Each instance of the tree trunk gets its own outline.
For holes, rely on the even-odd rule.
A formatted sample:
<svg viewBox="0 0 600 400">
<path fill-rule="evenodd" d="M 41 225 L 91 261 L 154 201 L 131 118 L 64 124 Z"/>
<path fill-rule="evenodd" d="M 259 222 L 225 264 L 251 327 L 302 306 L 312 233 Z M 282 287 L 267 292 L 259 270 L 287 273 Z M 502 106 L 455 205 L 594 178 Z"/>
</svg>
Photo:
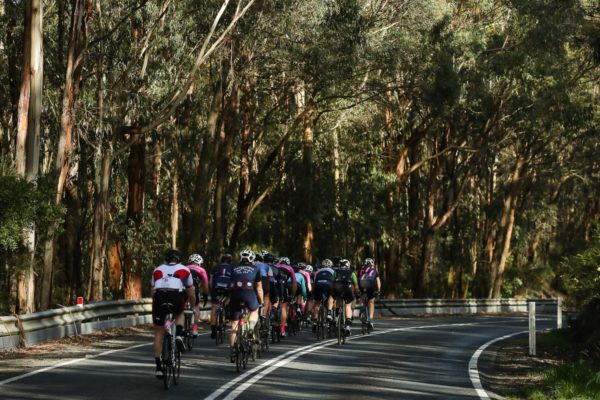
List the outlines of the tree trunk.
<svg viewBox="0 0 600 400">
<path fill-rule="evenodd" d="M 504 198 L 503 207 L 495 243 L 493 258 L 491 266 L 493 278 L 491 289 L 488 295 L 489 298 L 496 298 L 500 297 L 506 263 L 510 250 L 510 245 L 516 212 L 516 206 L 518 190 L 518 185 L 525 163 L 523 159 L 519 157 L 516 161 L 513 173 L 508 183 L 508 191 Z"/>
<path fill-rule="evenodd" d="M 250 214 L 249 211 L 249 200 L 248 195 L 250 191 L 250 149 L 253 139 L 251 123 L 251 117 L 253 110 L 252 99 L 251 94 L 252 94 L 250 82 L 246 82 L 243 86 L 242 107 L 242 133 L 240 153 L 240 170 L 238 196 L 237 206 L 236 221 L 231 239 L 231 246 L 237 246 L 239 238 L 246 230 Z"/>
<path fill-rule="evenodd" d="M 67 54 L 67 64 L 62 102 L 61 125 L 55 168 L 55 174 L 58 180 L 55 200 L 55 204 L 61 204 L 69 166 L 70 155 L 72 148 L 72 133 L 75 122 L 75 109 L 76 99 L 81 79 L 81 56 L 85 49 L 87 41 L 87 20 L 91 11 L 91 0 L 72 0 L 72 6 L 71 23 L 69 43 Z M 56 226 L 50 226 L 47 240 L 44 247 L 44 262 L 42 274 L 41 296 L 40 303 L 42 309 L 49 308 L 52 296 L 56 243 L 55 237 Z"/>
<path fill-rule="evenodd" d="M 141 226 L 143 217 L 144 197 L 144 186 L 146 170 L 145 165 L 145 135 L 141 134 L 139 128 L 133 128 L 130 133 L 135 143 L 130 147 L 130 151 L 128 167 L 128 176 L 129 186 L 127 208 L 127 227 L 131 230 L 138 231 Z M 135 234 L 133 240 L 129 239 L 125 254 L 125 263 L 123 271 L 124 277 L 124 299 L 137 299 L 142 297 L 142 262 L 136 248 L 139 244 L 132 244 L 138 240 Z"/>
<path fill-rule="evenodd" d="M 304 190 L 300 200 L 303 211 L 304 227 L 303 254 L 305 262 L 310 264 L 313 262 L 312 255 L 312 249 L 314 236 L 313 225 L 314 208 L 312 204 L 313 198 L 313 155 L 314 133 L 314 127 L 316 110 L 316 106 L 314 102 L 309 100 L 307 105 L 308 111 L 304 117 L 303 154 L 303 171 L 304 173 L 302 178 Z"/>
<path fill-rule="evenodd" d="M 121 299 L 122 290 L 121 279 L 123 275 L 122 254 L 122 244 L 120 240 L 116 240 L 110 247 L 108 253 L 108 287 L 112 295 L 112 299 Z"/>
<path fill-rule="evenodd" d="M 104 277 L 104 257 L 106 253 L 106 222 L 108 219 L 108 206 L 109 186 L 113 154 L 112 147 L 109 146 L 102 151 L 101 158 L 101 167 L 96 173 L 96 191 L 93 223 L 92 246 L 91 253 L 89 282 L 87 298 L 91 301 L 100 301 L 103 299 Z"/>
<path fill-rule="evenodd" d="M 237 85 L 232 88 L 232 92 L 227 102 L 227 106 L 225 112 L 223 127 L 220 132 L 219 139 L 219 150 L 217 174 L 214 196 L 214 215 L 212 244 L 209 256 L 215 260 L 223 250 L 225 246 L 225 240 L 227 229 L 227 223 L 226 219 L 227 211 L 227 188 L 229 181 L 229 167 L 233 149 L 233 142 L 240 128 L 238 123 L 239 115 L 239 88 Z"/>
<path fill-rule="evenodd" d="M 210 183 L 215 169 L 217 144 L 217 138 L 219 127 L 219 116 L 221 112 L 223 101 L 225 80 L 224 78 L 216 83 L 212 103 L 207 122 L 206 135 L 204 139 L 200 155 L 200 161 L 197 170 L 193 198 L 193 202 L 191 218 L 190 240 L 187 249 L 189 254 L 197 252 L 203 247 L 206 239 L 206 225 L 208 217 L 210 200 L 209 196 L 210 192 Z"/>
<path fill-rule="evenodd" d="M 177 248 L 177 243 L 179 227 L 179 179 L 177 163 L 176 157 L 172 162 L 171 168 L 172 188 L 171 216 L 170 220 L 171 222 L 171 244 L 172 248 Z"/>
</svg>

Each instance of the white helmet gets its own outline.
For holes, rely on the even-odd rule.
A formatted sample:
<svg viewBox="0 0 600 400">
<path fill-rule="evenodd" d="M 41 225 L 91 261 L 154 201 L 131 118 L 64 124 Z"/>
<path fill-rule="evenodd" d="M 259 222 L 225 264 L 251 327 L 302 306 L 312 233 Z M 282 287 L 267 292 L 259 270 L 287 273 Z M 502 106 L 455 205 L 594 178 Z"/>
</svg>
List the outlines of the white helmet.
<svg viewBox="0 0 600 400">
<path fill-rule="evenodd" d="M 340 259 L 340 268 L 344 269 L 346 268 L 350 268 L 351 266 L 350 261 L 346 259 L 342 259 L 341 261 Z"/>
<path fill-rule="evenodd" d="M 325 259 L 321 262 L 321 266 L 324 268 L 331 268 L 333 265 L 332 261 L 329 259 Z"/>
<path fill-rule="evenodd" d="M 203 257 L 198 254 L 193 254 L 189 256 L 188 263 L 190 264 L 194 264 L 200 266 L 203 264 Z"/>
<path fill-rule="evenodd" d="M 240 253 L 240 261 L 246 261 L 251 263 L 254 262 L 254 261 L 256 257 L 254 252 L 248 249 L 244 250 Z"/>
<path fill-rule="evenodd" d="M 305 271 L 309 273 L 312 273 L 313 271 L 313 267 L 309 264 L 307 264 L 305 268 Z"/>
<path fill-rule="evenodd" d="M 374 266 L 374 260 L 371 258 L 366 258 L 364 261 L 364 265 L 367 266 Z"/>
</svg>

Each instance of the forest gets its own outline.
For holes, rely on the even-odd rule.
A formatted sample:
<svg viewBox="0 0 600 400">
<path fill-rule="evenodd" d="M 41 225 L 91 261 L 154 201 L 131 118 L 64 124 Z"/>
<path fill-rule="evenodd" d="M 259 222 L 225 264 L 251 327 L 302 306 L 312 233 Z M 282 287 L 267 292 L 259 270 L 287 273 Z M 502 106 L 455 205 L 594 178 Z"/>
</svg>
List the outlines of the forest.
<svg viewBox="0 0 600 400">
<path fill-rule="evenodd" d="M 571 305 L 581 305 L 600 294 L 600 1 L 592 0 L 2 0 L 0 14 L 0 314 L 26 313 L 74 303 L 76 295 L 92 301 L 148 297 L 150 273 L 170 246 L 186 254 L 200 253 L 209 267 L 225 252 L 268 249 L 274 254 L 317 265 L 321 260 L 340 255 L 357 264 L 369 256 L 376 259 L 387 298 L 484 298 L 563 295 Z"/>
</svg>

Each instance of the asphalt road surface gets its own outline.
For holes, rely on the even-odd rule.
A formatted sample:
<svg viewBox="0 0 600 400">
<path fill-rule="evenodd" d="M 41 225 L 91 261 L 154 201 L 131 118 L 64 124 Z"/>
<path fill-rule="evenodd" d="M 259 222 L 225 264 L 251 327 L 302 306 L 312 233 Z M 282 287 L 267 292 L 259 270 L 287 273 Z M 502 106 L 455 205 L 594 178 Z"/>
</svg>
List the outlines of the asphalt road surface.
<svg viewBox="0 0 600 400">
<path fill-rule="evenodd" d="M 477 360 L 478 353 L 485 354 L 484 346 L 495 339 L 527 330 L 527 316 L 450 316 L 446 317 L 406 318 L 377 321 L 375 332 L 365 336 L 361 335 L 359 327 L 354 327 L 353 334 L 344 346 L 337 346 L 337 340 L 316 341 L 309 330 L 302 331 L 298 337 L 288 338 L 273 346 L 262 358 L 250 363 L 244 372 L 238 373 L 228 359 L 228 348 L 216 345 L 206 334 L 199 336 L 193 350 L 183 355 L 181 378 L 176 385 L 165 391 L 162 382 L 154 378 L 154 366 L 149 333 L 144 333 L 120 343 L 117 347 L 82 358 L 57 359 L 44 368 L 0 374 L 0 399 L 46 399 L 50 400 L 99 399 L 105 400 L 130 399 L 229 399 L 345 399 L 486 399 L 484 374 L 479 372 L 485 365 L 484 356 Z M 550 328 L 554 324 L 551 320 L 538 319 L 538 329 Z M 478 377 L 482 377 L 483 387 L 478 388 Z M 13 360 L 1 360 L 0 366 Z"/>
</svg>

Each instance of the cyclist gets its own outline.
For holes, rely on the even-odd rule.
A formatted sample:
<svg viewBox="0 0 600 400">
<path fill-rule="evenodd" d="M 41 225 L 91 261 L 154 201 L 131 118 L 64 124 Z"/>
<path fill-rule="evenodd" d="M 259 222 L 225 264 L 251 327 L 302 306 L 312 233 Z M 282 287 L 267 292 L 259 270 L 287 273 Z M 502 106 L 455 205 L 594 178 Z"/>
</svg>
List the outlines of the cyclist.
<svg viewBox="0 0 600 400">
<path fill-rule="evenodd" d="M 372 258 L 366 258 L 358 274 L 359 287 L 362 292 L 367 294 L 368 302 L 368 314 L 367 322 L 373 330 L 374 326 L 372 320 L 374 315 L 375 301 L 376 296 L 378 295 L 381 289 L 381 280 L 378 271 Z"/>
<path fill-rule="evenodd" d="M 280 330 L 282 338 L 286 336 L 286 327 L 288 311 L 289 298 L 293 298 L 296 294 L 297 288 L 297 283 L 295 274 L 290 262 L 289 258 L 283 256 L 275 266 L 278 270 L 277 279 L 275 283 L 278 293 L 278 298 L 280 305 L 281 314 L 280 323 Z M 289 279 L 290 281 L 289 289 L 287 283 Z M 275 308 L 279 304 L 273 304 Z"/>
<path fill-rule="evenodd" d="M 302 298 L 299 297 L 298 300 L 302 307 L 302 312 L 304 313 L 306 308 L 306 304 L 312 293 L 312 286 L 310 273 L 306 269 L 310 266 L 304 263 L 297 263 L 298 269 L 297 273 L 301 274 L 304 280 L 305 287 L 306 291 L 306 294 L 302 296 Z M 312 272 L 312 265 L 310 267 Z"/>
<path fill-rule="evenodd" d="M 180 263 L 182 259 L 181 255 L 177 249 L 170 249 L 166 252 L 165 259 L 165 263 L 160 265 L 153 270 L 151 281 L 152 295 L 153 299 L 152 306 L 152 315 L 154 327 L 154 354 L 156 365 L 156 369 L 155 374 L 157 378 L 162 379 L 164 374 L 161 365 L 160 357 L 162 352 L 162 347 L 165 330 L 163 326 L 165 321 L 167 309 L 161 305 L 168 303 L 172 305 L 172 311 L 175 317 L 176 329 L 176 342 L 180 351 L 184 350 L 183 334 L 184 314 L 184 305 L 186 293 L 191 304 L 195 303 L 195 292 L 192 277 L 189 269 Z"/>
<path fill-rule="evenodd" d="M 313 330 L 316 330 L 316 318 L 319 314 L 321 304 L 324 300 L 328 300 L 332 293 L 332 284 L 334 272 L 332 268 L 333 264 L 331 260 L 325 259 L 321 262 L 321 266 L 314 276 L 314 309 L 313 314 L 315 319 L 313 321 Z M 332 320 L 332 316 L 329 311 L 326 318 L 330 321 Z"/>
<path fill-rule="evenodd" d="M 263 250 L 256 255 L 256 265 L 260 272 L 262 284 L 263 292 L 264 306 L 261 311 L 262 313 L 261 317 L 264 317 L 270 309 L 271 305 L 270 293 L 271 295 L 271 288 L 273 280 L 273 270 L 271 266 L 266 262 L 265 257 L 269 254 L 267 250 Z"/>
<path fill-rule="evenodd" d="M 231 254 L 225 253 L 222 256 L 219 264 L 213 267 L 211 277 L 211 301 L 212 301 L 210 322 L 211 324 L 211 338 L 216 339 L 216 324 L 217 304 L 216 299 L 220 297 L 227 297 L 229 292 L 228 293 L 229 284 L 231 280 L 231 267 L 232 258 Z"/>
<path fill-rule="evenodd" d="M 346 302 L 346 316 L 345 327 L 346 335 L 350 335 L 350 329 L 352 322 L 352 302 L 354 299 L 354 293 L 358 293 L 359 290 L 357 277 L 351 268 L 350 262 L 346 259 L 341 259 L 339 262 L 339 268 L 335 270 L 332 278 L 333 284 L 332 282 L 333 295 L 328 298 L 328 312 L 327 319 L 331 321 L 331 312 L 333 308 L 334 296 L 336 300 L 343 298 Z"/>
<path fill-rule="evenodd" d="M 205 307 L 208 300 L 208 295 L 209 291 L 208 286 L 208 276 L 206 271 L 203 267 L 203 258 L 198 254 L 193 254 L 189 256 L 187 266 L 190 270 L 195 288 L 195 298 L 194 311 L 195 319 L 192 328 L 192 333 L 195 338 L 198 334 L 197 321 L 200 321 L 200 311 L 199 307 L 200 301 L 200 290 L 202 293 L 203 307 Z"/>
<path fill-rule="evenodd" d="M 305 268 L 306 264 L 301 262 L 293 266 L 294 274 L 296 278 L 297 286 L 297 294 L 295 297 L 295 302 L 297 307 L 295 311 L 301 315 L 304 302 L 306 300 L 308 291 L 307 288 L 308 287 L 307 282 L 304 276 L 301 272 L 302 268 Z M 291 279 L 288 279 L 288 289 L 291 284 Z"/>
<path fill-rule="evenodd" d="M 231 362 L 235 362 L 234 346 L 238 323 L 243 307 L 247 307 L 249 310 L 250 332 L 254 332 L 254 329 L 258 320 L 258 312 L 259 304 L 263 304 L 263 297 L 262 282 L 259 270 L 254 264 L 255 254 L 250 250 L 243 250 L 240 254 L 240 263 L 231 268 L 231 280 L 229 286 L 230 296 L 231 328 L 229 340 Z"/>
</svg>

